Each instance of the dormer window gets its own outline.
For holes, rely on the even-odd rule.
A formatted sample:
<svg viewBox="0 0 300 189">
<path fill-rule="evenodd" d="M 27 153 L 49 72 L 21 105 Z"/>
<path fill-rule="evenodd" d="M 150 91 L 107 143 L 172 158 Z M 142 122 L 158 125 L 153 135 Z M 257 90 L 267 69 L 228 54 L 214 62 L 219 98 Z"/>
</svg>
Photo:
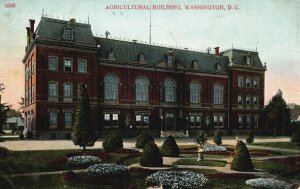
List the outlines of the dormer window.
<svg viewBox="0 0 300 189">
<path fill-rule="evenodd" d="M 243 56 L 243 63 L 247 65 L 250 65 L 251 63 L 251 58 L 248 56 Z"/>
<path fill-rule="evenodd" d="M 222 69 L 219 63 L 216 63 L 216 71 L 222 71 Z"/>
<path fill-rule="evenodd" d="M 192 63 L 192 69 L 197 69 L 195 70 L 199 69 L 198 61 L 197 60 L 193 60 Z"/>
<path fill-rule="evenodd" d="M 247 65 L 250 65 L 251 64 L 251 60 L 250 57 L 247 57 Z"/>
<path fill-rule="evenodd" d="M 139 54 L 138 58 L 138 62 L 141 63 L 145 63 L 145 56 L 142 52 L 141 54 Z"/>
<path fill-rule="evenodd" d="M 110 59 L 115 59 L 114 50 L 113 49 L 109 49 L 107 52 L 107 58 Z"/>
<path fill-rule="evenodd" d="M 167 66 L 169 67 L 173 67 L 173 63 L 174 59 L 173 61 L 173 55 L 169 54 L 168 56 L 167 54 Z"/>
<path fill-rule="evenodd" d="M 68 27 L 69 28 L 65 28 L 64 31 L 64 39 L 68 40 L 72 40 L 73 38 L 73 29 Z"/>
</svg>

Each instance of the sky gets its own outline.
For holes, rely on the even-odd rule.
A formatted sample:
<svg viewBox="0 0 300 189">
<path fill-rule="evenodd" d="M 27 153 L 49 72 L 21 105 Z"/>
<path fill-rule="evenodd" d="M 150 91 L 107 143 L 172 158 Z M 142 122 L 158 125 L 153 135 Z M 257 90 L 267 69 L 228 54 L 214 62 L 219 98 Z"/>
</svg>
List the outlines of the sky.
<svg viewBox="0 0 300 189">
<path fill-rule="evenodd" d="M 126 10 L 106 9 L 112 5 L 179 5 L 182 10 L 151 10 L 151 16 L 152 28 L 151 32 L 152 44 L 168 46 L 175 48 L 187 48 L 198 51 L 204 51 L 209 47 L 213 48 L 219 46 L 221 51 L 232 47 L 247 50 L 257 50 L 262 62 L 267 64 L 267 69 L 265 77 L 265 104 L 280 88 L 283 92 L 283 96 L 288 103 L 300 104 L 300 65 L 300 19 L 300 1 L 296 0 L 177 0 L 125 0 L 121 1 L 115 0 L 66 0 L 62 1 L 52 0 L 0 0 L 0 18 L 1 22 L 0 33 L 0 82 L 4 83 L 6 88 L 2 95 L 2 102 L 6 102 L 17 109 L 19 100 L 24 94 L 24 67 L 22 63 L 22 59 L 25 53 L 26 39 L 26 28 L 29 24 L 28 19 L 36 19 L 35 28 L 38 24 L 43 13 L 48 17 L 66 20 L 73 18 L 82 23 L 90 22 L 94 36 L 104 36 L 106 31 L 110 31 L 110 37 L 124 40 L 137 40 L 144 43 L 149 43 L 149 32 L 150 10 Z M 223 5 L 226 10 L 186 10 L 184 5 Z M 227 10 L 228 5 L 237 6 L 238 10 Z"/>
</svg>

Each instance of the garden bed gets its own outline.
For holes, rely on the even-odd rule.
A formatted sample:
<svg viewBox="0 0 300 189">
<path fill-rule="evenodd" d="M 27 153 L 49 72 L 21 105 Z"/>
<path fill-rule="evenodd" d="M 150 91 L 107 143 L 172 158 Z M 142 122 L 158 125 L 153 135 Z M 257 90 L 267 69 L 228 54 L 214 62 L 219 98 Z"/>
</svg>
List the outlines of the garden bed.
<svg viewBox="0 0 300 189">
<path fill-rule="evenodd" d="M 201 161 L 197 161 L 197 159 L 187 158 L 185 159 L 180 159 L 174 162 L 173 165 L 190 165 L 205 166 L 220 167 L 224 167 L 226 165 L 227 161 L 217 160 L 205 160 L 205 159 Z"/>
</svg>

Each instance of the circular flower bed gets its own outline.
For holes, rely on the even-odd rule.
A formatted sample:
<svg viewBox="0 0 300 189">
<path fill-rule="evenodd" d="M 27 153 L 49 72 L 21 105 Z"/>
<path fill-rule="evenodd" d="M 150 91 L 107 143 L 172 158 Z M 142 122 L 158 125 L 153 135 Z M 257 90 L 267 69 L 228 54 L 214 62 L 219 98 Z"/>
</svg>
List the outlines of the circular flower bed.
<svg viewBox="0 0 300 189">
<path fill-rule="evenodd" d="M 127 176 L 129 172 L 128 167 L 124 165 L 113 164 L 107 163 L 103 163 L 105 164 L 96 164 L 89 167 L 88 166 L 87 172 L 89 175 L 94 176 L 111 177 L 120 177 Z"/>
<path fill-rule="evenodd" d="M 197 189 L 202 188 L 204 187 L 208 180 L 203 174 L 200 174 L 188 171 L 170 170 L 172 171 L 160 171 L 151 175 L 146 178 L 146 182 L 147 186 L 158 186 L 162 185 L 164 189 Z"/>
<path fill-rule="evenodd" d="M 225 148 L 226 147 L 216 145 L 204 145 L 203 151 L 204 150 L 206 152 L 224 152 L 228 150 Z"/>
<path fill-rule="evenodd" d="M 93 156 L 72 156 L 74 157 L 69 157 L 67 160 L 67 164 L 71 165 L 80 166 L 87 166 L 101 163 L 102 162 L 100 158 Z"/>
<path fill-rule="evenodd" d="M 256 179 L 252 179 L 248 180 L 245 182 L 246 184 L 247 185 L 257 189 L 263 188 L 266 189 L 286 189 L 290 188 L 290 185 L 286 182 L 280 180 L 270 179 L 262 178 L 258 178 Z"/>
</svg>

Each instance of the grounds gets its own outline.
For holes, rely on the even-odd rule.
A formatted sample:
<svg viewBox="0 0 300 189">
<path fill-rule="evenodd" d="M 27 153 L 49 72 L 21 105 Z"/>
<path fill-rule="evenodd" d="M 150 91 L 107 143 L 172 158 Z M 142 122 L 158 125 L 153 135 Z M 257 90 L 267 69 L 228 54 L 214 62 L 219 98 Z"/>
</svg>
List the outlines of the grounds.
<svg viewBox="0 0 300 189">
<path fill-rule="evenodd" d="M 145 180 L 146 177 L 158 171 L 173 169 L 190 171 L 203 174 L 208 178 L 205 188 L 231 188 L 244 189 L 251 188 L 245 184 L 246 180 L 254 178 L 275 178 L 293 184 L 293 188 L 299 187 L 300 181 L 300 148 L 290 143 L 289 138 L 285 137 L 274 138 L 272 137 L 256 137 L 253 144 L 247 145 L 254 165 L 255 171 L 251 172 L 241 172 L 230 170 L 230 164 L 232 160 L 232 154 L 236 141 L 234 137 L 223 137 L 223 145 L 227 150 L 224 152 L 205 152 L 203 161 L 196 161 L 197 157 L 197 147 L 192 138 L 175 138 L 180 150 L 180 157 L 163 157 L 163 167 L 143 167 L 139 165 L 139 161 L 142 151 L 135 148 L 135 138 L 124 139 L 124 149 L 113 153 L 107 153 L 102 150 L 102 140 L 96 142 L 94 148 L 88 148 L 86 154 L 91 154 L 100 158 L 103 163 L 113 163 L 122 164 L 128 166 L 129 174 L 123 181 L 127 184 L 119 188 L 126 189 L 140 189 L 147 188 Z M 21 141 L 10 139 L 0 144 L 12 151 L 11 155 L 5 158 L 0 158 L 0 184 L 1 188 L 73 188 L 92 188 L 115 189 L 119 187 L 111 179 L 92 181 L 87 176 L 86 167 L 78 165 L 71 165 L 66 163 L 68 157 L 75 155 L 82 155 L 81 149 L 73 144 L 72 140 L 34 140 L 30 141 L 26 140 Z M 156 138 L 155 142 L 160 148 L 165 138 Z M 208 143 L 213 144 L 210 137 Z"/>
</svg>

